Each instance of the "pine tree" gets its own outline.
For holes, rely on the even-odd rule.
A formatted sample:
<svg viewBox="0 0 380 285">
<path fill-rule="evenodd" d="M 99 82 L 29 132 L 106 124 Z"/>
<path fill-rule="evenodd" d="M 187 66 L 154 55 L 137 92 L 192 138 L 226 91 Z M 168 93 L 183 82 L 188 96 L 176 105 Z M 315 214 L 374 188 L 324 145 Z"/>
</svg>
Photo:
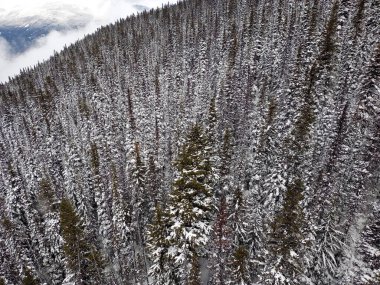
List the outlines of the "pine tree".
<svg viewBox="0 0 380 285">
<path fill-rule="evenodd" d="M 64 248 L 65 254 L 68 260 L 68 267 L 74 270 L 79 269 L 80 271 L 81 260 L 83 253 L 83 231 L 82 227 L 81 222 L 73 207 L 69 199 L 62 199 L 60 207 L 60 220 L 62 235 L 65 241 Z"/>
<path fill-rule="evenodd" d="M 42 243 L 50 245 L 44 247 L 40 250 L 44 260 L 43 264 L 53 283 L 61 283 L 64 278 L 65 271 L 63 259 L 62 238 L 60 233 L 59 210 L 60 203 L 52 186 L 51 180 L 44 176 L 39 183 L 40 191 L 37 200 L 38 204 L 38 208 L 41 213 L 43 221 L 42 226 L 43 233 Z"/>
<path fill-rule="evenodd" d="M 157 202 L 162 200 L 160 190 L 160 184 L 161 186 L 160 179 L 160 175 L 159 170 L 156 164 L 155 158 L 153 156 L 149 156 L 148 164 L 147 169 L 145 182 L 146 186 L 146 190 L 147 202 L 146 200 L 147 206 L 147 211 L 149 212 L 147 220 L 151 220 L 154 211 L 155 205 Z"/>
<path fill-rule="evenodd" d="M 223 196 L 231 194 L 232 190 L 232 176 L 230 172 L 231 170 L 232 151 L 233 149 L 231 132 L 228 129 L 224 131 L 223 142 L 220 157 L 220 166 L 219 181 L 217 189 L 221 194 Z"/>
<path fill-rule="evenodd" d="M 140 245 L 143 242 L 141 234 L 146 224 L 146 220 L 145 216 L 149 211 L 147 204 L 148 204 L 148 197 L 146 192 L 145 183 L 146 168 L 140 153 L 140 148 L 139 143 L 135 143 L 135 148 L 134 152 L 135 156 L 134 162 L 136 164 L 132 170 L 132 174 L 131 176 L 133 185 L 132 202 L 131 200 L 132 210 L 131 216 L 132 222 L 132 227 L 135 232 L 136 236 L 136 240 L 139 240 Z"/>
<path fill-rule="evenodd" d="M 145 248 L 145 238 L 144 234 L 147 223 L 147 218 L 149 214 L 149 207 L 148 209 L 149 197 L 146 188 L 145 180 L 146 172 L 146 168 L 140 153 L 140 148 L 139 143 L 136 142 L 134 146 L 134 151 L 135 159 L 133 160 L 134 164 L 131 177 L 132 181 L 129 182 L 132 184 L 131 215 L 131 224 L 132 238 L 136 243 L 133 247 L 133 265 L 134 271 L 133 273 L 135 280 L 142 280 L 145 276 L 147 279 L 148 272 Z"/>
<path fill-rule="evenodd" d="M 251 280 L 249 271 L 250 265 L 249 247 L 251 242 L 248 231 L 248 213 L 250 212 L 250 208 L 247 202 L 247 198 L 244 195 L 241 187 L 237 187 L 232 195 L 228 223 L 232 231 L 232 244 L 231 255 L 229 261 L 229 266 L 231 274 L 230 279 L 232 283 L 241 284 L 251 284 Z"/>
<path fill-rule="evenodd" d="M 230 272 L 229 268 L 228 263 L 230 256 L 232 245 L 232 230 L 229 226 L 228 221 L 228 207 L 225 195 L 222 195 L 213 226 L 211 237 L 210 252 L 210 257 L 209 259 L 211 276 L 210 279 L 210 284 L 214 285 L 218 285 L 225 284 L 230 280 Z"/>
<path fill-rule="evenodd" d="M 33 276 L 29 269 L 27 269 L 25 275 L 25 276 L 22 281 L 22 285 L 38 285 L 39 283 Z"/>
<path fill-rule="evenodd" d="M 378 99 L 379 87 L 375 84 L 379 82 L 380 72 L 380 42 L 375 47 L 373 56 L 371 58 L 365 74 L 362 79 L 362 83 L 360 88 L 358 108 L 357 112 L 359 117 L 368 124 L 369 119 L 380 115 Z"/>
<path fill-rule="evenodd" d="M 82 223 L 78 215 L 74 209 L 69 199 L 65 198 L 61 200 L 60 211 L 60 220 L 62 235 L 64 242 L 64 252 L 67 259 L 68 267 L 74 275 L 76 280 L 88 285 L 92 282 L 101 282 L 102 278 L 102 263 L 101 256 L 91 246 L 86 239 L 84 232 Z"/>
<path fill-rule="evenodd" d="M 319 60 L 322 67 L 326 66 L 327 68 L 331 68 L 330 66 L 331 60 L 335 51 L 336 47 L 336 45 L 334 39 L 336 35 L 336 32 L 338 20 L 338 16 L 339 2 L 335 0 L 333 6 L 331 10 L 330 16 L 326 25 L 324 39 L 322 43 L 320 55 Z"/>
<path fill-rule="evenodd" d="M 380 280 L 380 208 L 379 201 L 376 202 L 374 211 L 369 223 L 365 228 L 362 234 L 362 242 L 359 249 L 364 261 L 366 266 L 364 266 L 370 270 L 369 272 L 360 272 L 361 275 L 370 275 L 366 278 L 362 277 L 361 280 L 359 278 L 358 284 L 364 284 L 368 285 L 377 284 Z"/>
<path fill-rule="evenodd" d="M 288 183 L 282 207 L 280 211 L 276 214 L 273 222 L 271 225 L 271 229 L 269 241 L 269 262 L 267 262 L 266 275 L 263 280 L 267 284 L 273 284 L 277 285 L 284 284 L 299 284 L 304 273 L 304 264 L 302 264 L 302 245 L 304 241 L 304 223 L 305 225 L 304 214 L 301 205 L 303 198 L 304 186 L 302 180 L 298 179 Z"/>
<path fill-rule="evenodd" d="M 213 97 L 210 102 L 209 108 L 208 119 L 208 124 L 206 130 L 208 138 L 209 143 L 210 145 L 214 145 L 216 144 L 217 136 L 216 138 L 217 130 L 217 114 L 216 103 L 216 99 L 217 98 Z"/>
<path fill-rule="evenodd" d="M 169 278 L 171 269 L 167 254 L 169 246 L 167 240 L 167 215 L 161 207 L 159 203 L 156 203 L 154 215 L 150 225 L 148 225 L 147 234 L 148 237 L 147 242 L 147 247 L 150 253 L 152 264 L 149 270 L 149 274 L 154 280 L 158 284 L 170 284 L 170 280 Z"/>
<path fill-rule="evenodd" d="M 172 261 L 176 269 L 174 273 L 175 279 L 171 281 L 174 285 L 185 281 L 188 277 L 187 267 L 190 267 L 188 272 L 194 272 L 196 263 L 192 261 L 195 256 L 203 257 L 206 253 L 205 251 L 208 241 L 211 228 L 212 198 L 211 186 L 209 184 L 210 175 L 212 170 L 209 160 L 209 149 L 207 143 L 207 139 L 200 125 L 195 124 L 191 129 L 186 139 L 178 158 L 175 163 L 178 171 L 178 175 L 173 185 L 173 189 L 169 197 L 168 213 L 169 217 L 169 226 L 167 239 L 170 245 L 168 255 Z"/>
<path fill-rule="evenodd" d="M 201 285 L 201 274 L 200 270 L 199 257 L 198 258 L 197 254 L 193 254 L 191 258 L 190 265 L 190 271 L 188 274 L 187 280 L 185 284 L 192 285 Z"/>
<path fill-rule="evenodd" d="M 130 219 L 130 215 L 124 199 L 120 190 L 116 172 L 116 168 L 113 164 L 111 167 L 112 199 L 112 211 L 113 215 L 112 220 L 112 230 L 113 234 L 112 239 L 112 246 L 114 253 L 113 261 L 115 265 L 115 273 L 117 282 L 126 283 L 131 277 L 131 266 L 130 262 L 132 254 L 131 245 L 130 247 L 131 237 L 131 231 L 129 225 Z"/>
<path fill-rule="evenodd" d="M 232 262 L 231 266 L 232 270 L 231 275 L 232 284 L 236 284 L 247 285 L 252 284 L 249 268 L 249 253 L 247 249 L 244 245 L 239 245 L 234 251 L 232 257 Z"/>
</svg>

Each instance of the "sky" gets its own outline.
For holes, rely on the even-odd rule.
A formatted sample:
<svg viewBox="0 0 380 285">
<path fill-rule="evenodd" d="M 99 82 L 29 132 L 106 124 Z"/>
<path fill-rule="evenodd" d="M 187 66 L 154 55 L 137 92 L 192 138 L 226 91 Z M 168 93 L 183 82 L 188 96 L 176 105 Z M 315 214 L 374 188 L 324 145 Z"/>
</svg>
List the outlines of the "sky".
<svg viewBox="0 0 380 285">
<path fill-rule="evenodd" d="M 6 82 L 8 78 L 18 74 L 20 69 L 34 65 L 47 59 L 57 51 L 59 52 L 64 46 L 72 43 L 95 31 L 99 27 L 115 21 L 137 12 L 141 7 L 152 8 L 161 7 L 162 4 L 171 3 L 176 3 L 178 0 L 0 0 L 0 25 L 27 25 L 28 18 L 37 16 L 41 18 L 60 23 L 67 22 L 67 19 L 80 19 L 85 21 L 84 25 L 79 29 L 71 30 L 63 32 L 52 31 L 44 37 L 38 39 L 34 45 L 21 54 L 15 54 L 6 40 L 0 36 L 0 82 Z"/>
</svg>

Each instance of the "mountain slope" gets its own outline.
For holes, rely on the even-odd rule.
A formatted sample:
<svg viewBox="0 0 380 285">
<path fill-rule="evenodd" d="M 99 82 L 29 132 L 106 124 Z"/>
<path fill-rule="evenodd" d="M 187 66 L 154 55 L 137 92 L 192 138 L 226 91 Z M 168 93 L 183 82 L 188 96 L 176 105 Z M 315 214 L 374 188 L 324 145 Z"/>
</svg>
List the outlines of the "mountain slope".
<svg viewBox="0 0 380 285">
<path fill-rule="evenodd" d="M 39 284 L 376 284 L 379 279 L 379 226 L 380 95 L 379 90 L 380 54 L 378 17 L 380 1 L 335 1 L 195 0 L 142 13 L 102 28 L 33 69 L 25 70 L 7 84 L 0 86 L 0 219 L 0 282 L 7 284 L 30 284 L 31 280 Z"/>
</svg>

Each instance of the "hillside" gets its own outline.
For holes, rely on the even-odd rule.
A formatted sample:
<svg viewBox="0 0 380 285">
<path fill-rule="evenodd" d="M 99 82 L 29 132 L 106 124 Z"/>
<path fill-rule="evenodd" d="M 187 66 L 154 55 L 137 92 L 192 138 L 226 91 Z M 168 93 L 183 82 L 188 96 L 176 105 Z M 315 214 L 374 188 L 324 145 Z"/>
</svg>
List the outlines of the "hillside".
<svg viewBox="0 0 380 285">
<path fill-rule="evenodd" d="M 25 70 L 0 88 L 0 284 L 233 284 L 246 285 L 339 284 L 372 285 L 380 283 L 380 53 L 380 0 L 288 0 L 186 0 L 175 5 L 144 12 L 102 28 L 35 67 Z"/>
</svg>

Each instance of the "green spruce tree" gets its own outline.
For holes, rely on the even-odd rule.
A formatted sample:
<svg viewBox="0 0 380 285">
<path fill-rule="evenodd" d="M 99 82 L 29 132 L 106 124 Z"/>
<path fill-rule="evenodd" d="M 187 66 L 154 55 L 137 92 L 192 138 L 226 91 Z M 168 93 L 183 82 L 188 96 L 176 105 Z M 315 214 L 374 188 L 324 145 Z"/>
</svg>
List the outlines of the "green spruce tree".
<svg viewBox="0 0 380 285">
<path fill-rule="evenodd" d="M 60 222 L 62 235 L 64 242 L 64 252 L 67 262 L 67 266 L 71 272 L 75 275 L 75 279 L 82 284 L 91 284 L 91 282 L 101 282 L 102 278 L 102 259 L 100 255 L 89 242 L 86 238 L 81 220 L 74 208 L 70 200 L 66 198 L 61 200 L 60 211 Z"/>
<path fill-rule="evenodd" d="M 151 224 L 148 225 L 147 236 L 148 236 L 147 243 L 147 247 L 149 251 L 152 263 L 149 269 L 149 274 L 154 280 L 156 284 L 170 284 L 168 277 L 169 276 L 170 268 L 167 257 L 168 247 L 168 243 L 166 239 L 167 233 L 166 222 L 167 224 L 167 215 L 158 202 L 155 207 L 154 215 Z"/>
<path fill-rule="evenodd" d="M 304 215 L 301 203 L 303 199 L 304 185 L 301 179 L 296 179 L 288 184 L 284 196 L 283 204 L 281 209 L 275 216 L 271 226 L 268 250 L 269 248 L 268 263 L 270 266 L 265 269 L 266 273 L 264 284 L 279 285 L 283 284 L 285 285 L 298 284 L 303 273 L 302 260 L 302 247 L 304 240 Z"/>
<path fill-rule="evenodd" d="M 197 257 L 201 258 L 206 256 L 206 245 L 208 242 L 211 227 L 213 196 L 210 180 L 212 169 L 210 162 L 208 141 L 202 128 L 199 124 L 195 124 L 191 129 L 187 137 L 175 164 L 178 172 L 177 177 L 174 182 L 173 189 L 169 197 L 169 227 L 167 240 L 169 241 L 169 247 L 168 256 L 172 260 L 175 270 L 173 276 L 172 284 L 183 284 L 189 277 L 189 271 L 194 275 L 197 270 L 193 267 L 197 264 L 193 259 Z"/>
</svg>

